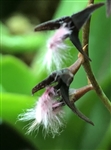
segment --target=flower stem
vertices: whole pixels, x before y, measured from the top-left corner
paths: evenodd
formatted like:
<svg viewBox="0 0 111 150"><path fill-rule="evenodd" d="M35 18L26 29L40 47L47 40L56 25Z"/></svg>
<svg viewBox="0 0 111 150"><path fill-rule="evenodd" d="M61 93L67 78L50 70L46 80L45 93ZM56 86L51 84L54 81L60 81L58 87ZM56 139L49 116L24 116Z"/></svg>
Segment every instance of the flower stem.
<svg viewBox="0 0 111 150"><path fill-rule="evenodd" d="M91 84L92 84L94 89L96 93L100 98L103 103L109 111L111 114L111 103L110 101L105 94L102 89L99 85L95 77L91 68L90 63L89 61L85 59L82 65L83 65L84 68L86 72ZM83 46L87 45L89 43L89 39L90 25L91 17L86 23L83 28ZM93 4L94 2L94 0L89 0L88 5ZM86 46L84 50L88 55L88 46Z"/></svg>
<svg viewBox="0 0 111 150"><path fill-rule="evenodd" d="M77 59L75 63L74 63L69 67L68 68L74 76L79 69L82 64L83 60L81 57Z"/></svg>
<svg viewBox="0 0 111 150"><path fill-rule="evenodd" d="M93 90L93 86L90 84L88 85L87 85L78 89L76 89L76 91L73 95L72 97L73 101L74 102L75 102L88 92L91 90Z"/></svg>

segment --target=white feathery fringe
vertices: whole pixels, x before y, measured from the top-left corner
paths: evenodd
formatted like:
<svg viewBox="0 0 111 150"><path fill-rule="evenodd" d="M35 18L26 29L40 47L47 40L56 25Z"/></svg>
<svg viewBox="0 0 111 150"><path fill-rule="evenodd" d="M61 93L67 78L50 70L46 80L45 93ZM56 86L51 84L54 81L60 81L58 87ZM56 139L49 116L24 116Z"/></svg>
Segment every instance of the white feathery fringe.
<svg viewBox="0 0 111 150"><path fill-rule="evenodd" d="M65 60L69 58L68 49L69 51L69 46L67 46L64 42L66 36L71 34L71 31L63 25L63 26L58 29L53 36L54 37L51 37L48 41L47 45L48 49L46 54L45 57L44 63L47 64L47 68L50 72L52 69L52 65L54 65L55 66L57 70L61 69L62 65Z"/></svg>
<svg viewBox="0 0 111 150"><path fill-rule="evenodd" d="M62 109L60 108L62 107L56 108L58 109L53 110L53 106L56 105L58 105L58 103L61 103L56 100L54 98L56 94L54 92L53 87L48 87L50 88L47 88L45 92L38 100L35 107L31 109L29 109L24 113L19 115L19 120L24 121L28 121L32 120L32 124L31 125L28 129L28 134L33 131L38 130L41 125L42 125L45 132L44 133L44 137L47 134L51 134L54 138L56 134L60 134L60 131L61 129L64 125L63 121L64 113Z"/></svg>

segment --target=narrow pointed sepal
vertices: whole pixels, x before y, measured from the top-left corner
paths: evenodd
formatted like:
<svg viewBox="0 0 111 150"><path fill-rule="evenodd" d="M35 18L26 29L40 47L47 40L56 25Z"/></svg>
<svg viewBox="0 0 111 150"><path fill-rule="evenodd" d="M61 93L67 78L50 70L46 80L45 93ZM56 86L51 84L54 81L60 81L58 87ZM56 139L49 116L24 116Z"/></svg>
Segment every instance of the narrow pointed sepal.
<svg viewBox="0 0 111 150"><path fill-rule="evenodd" d="M65 16L67 17L63 17L55 20L48 21L39 25L35 27L34 31L40 31L53 30L58 29L65 23L69 22L70 18L71 19L69 16Z"/></svg>
<svg viewBox="0 0 111 150"><path fill-rule="evenodd" d="M71 17L73 21L74 24L79 31L80 29L89 18L93 11L94 11L100 7L104 5L104 3L99 3L97 4L91 5L86 8L83 10L77 13L72 15Z"/></svg>
<svg viewBox="0 0 111 150"><path fill-rule="evenodd" d="M42 89L48 86L55 81L56 73L57 72L53 72L52 74L41 82L36 85L32 90L32 94L33 94Z"/></svg>
<svg viewBox="0 0 111 150"><path fill-rule="evenodd" d="M71 108L74 113L80 118L86 122L94 126L94 123L92 121L91 122L89 118L85 116L81 111L80 113L80 110L76 108L75 104L73 103Z"/></svg>
<svg viewBox="0 0 111 150"><path fill-rule="evenodd" d="M74 45L79 51L82 55L83 53L83 55L87 60L91 61L91 60L85 52L83 51L81 43L78 37L78 34L79 30L78 32L76 28L71 34L69 37L71 41Z"/></svg>
<svg viewBox="0 0 111 150"><path fill-rule="evenodd" d="M91 121L89 121L91 120L87 117L81 112L77 109L74 103L69 100L69 88L63 81L60 88L60 90L63 100L68 107L80 118L88 123L92 125L93 125L95 124Z"/></svg>

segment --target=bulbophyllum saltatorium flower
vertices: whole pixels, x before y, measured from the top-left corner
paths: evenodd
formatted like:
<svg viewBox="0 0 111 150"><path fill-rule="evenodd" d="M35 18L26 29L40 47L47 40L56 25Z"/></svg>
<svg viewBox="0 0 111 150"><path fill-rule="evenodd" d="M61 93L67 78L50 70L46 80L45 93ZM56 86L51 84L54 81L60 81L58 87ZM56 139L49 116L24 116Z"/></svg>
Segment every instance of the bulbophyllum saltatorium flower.
<svg viewBox="0 0 111 150"><path fill-rule="evenodd" d="M57 31L48 44L49 49L46 57L48 61L48 65L50 66L52 60L55 62L59 61L61 62L57 64L57 67L58 69L62 61L65 57L65 52L61 53L64 55L63 56L58 54L62 52L61 50L65 49L63 48L67 48L65 44L64 46L64 40L69 37L69 38L73 44L77 49L87 60L91 60L83 50L81 44L81 43L78 36L81 28L87 20L88 20L92 13L94 11L100 7L104 5L104 3L97 3L99 4L94 4L89 6L83 10L77 13L76 13L71 16L66 16L56 20L52 20L41 24L35 27L35 31L42 31L49 30L53 30L57 29ZM50 57L54 57L51 59ZM49 59L48 58L49 56Z"/></svg>
<svg viewBox="0 0 111 150"><path fill-rule="evenodd" d="M32 123L28 130L28 134L29 133L34 130L39 129L37 128L41 125L43 125L44 129L45 129L46 133L52 134L54 138L55 134L60 134L60 129L63 125L64 126L63 120L64 112L62 108L62 107L66 105L78 116L85 121L93 125L94 125L92 121L88 120L90 119L88 118L77 109L74 103L74 101L76 101L78 99L88 91L92 89L91 85L87 87L87 91L86 89L85 91L83 87L81 90L73 90L69 88L70 85L73 80L73 75L70 71L69 69L65 69L55 72L53 72L50 76L35 86L32 90L32 94L33 94L39 90L46 88L46 90L43 94L38 100L36 106L32 109L27 110L27 112L21 115L19 120L27 121L32 120Z"/></svg>

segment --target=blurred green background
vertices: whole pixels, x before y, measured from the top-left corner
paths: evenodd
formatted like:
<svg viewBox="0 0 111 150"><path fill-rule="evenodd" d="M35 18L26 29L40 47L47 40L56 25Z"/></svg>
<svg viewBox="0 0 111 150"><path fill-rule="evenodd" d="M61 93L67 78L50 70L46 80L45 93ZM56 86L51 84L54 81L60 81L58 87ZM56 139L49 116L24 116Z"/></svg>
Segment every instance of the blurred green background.
<svg viewBox="0 0 111 150"><path fill-rule="evenodd" d="M42 126L37 134L36 132L29 135L25 135L28 122L20 122L17 118L19 114L24 112L27 109L33 107L37 99L37 97L41 95L41 92L39 92L33 96L31 94L31 90L34 86L48 75L44 65L42 65L43 57L46 51L46 42L49 36L50 36L50 32L41 32L35 33L34 28L37 24L51 19L58 18L64 16L71 15L85 8L87 4L87 0L79 1L81 0L76 1L56 0L57 1L45 0L47 1L34 0L30 1L22 0L11 1L3 0L2 3L1 20L0 24L1 28L0 55L0 73L1 71L0 86L1 97L0 106L1 110L0 117L0 127L1 131L0 146L4 150L66 150L111 150L111 117L109 113L94 91L91 91L79 100L76 104L79 109L94 122L95 126L92 126L84 122L77 117L68 107L64 107L65 113L66 126L63 131L60 135L53 138L49 136L44 138L42 130ZM90 57L92 60L91 65L94 73L99 83L110 100L111 97L111 61L110 63L111 55L111 17L106 19L106 10L105 6L93 12L91 21L90 36L89 49ZM83 86L87 84L86 74L81 66L81 68L76 75L74 80L71 86L74 88L78 88ZM70 41L67 41L71 48L71 54L73 58L66 63L64 67L66 67L72 63L77 59L77 50L72 46ZM100 2L104 2L99 0L95 0L95 3ZM82 32L80 32L80 39L82 36Z"/></svg>

